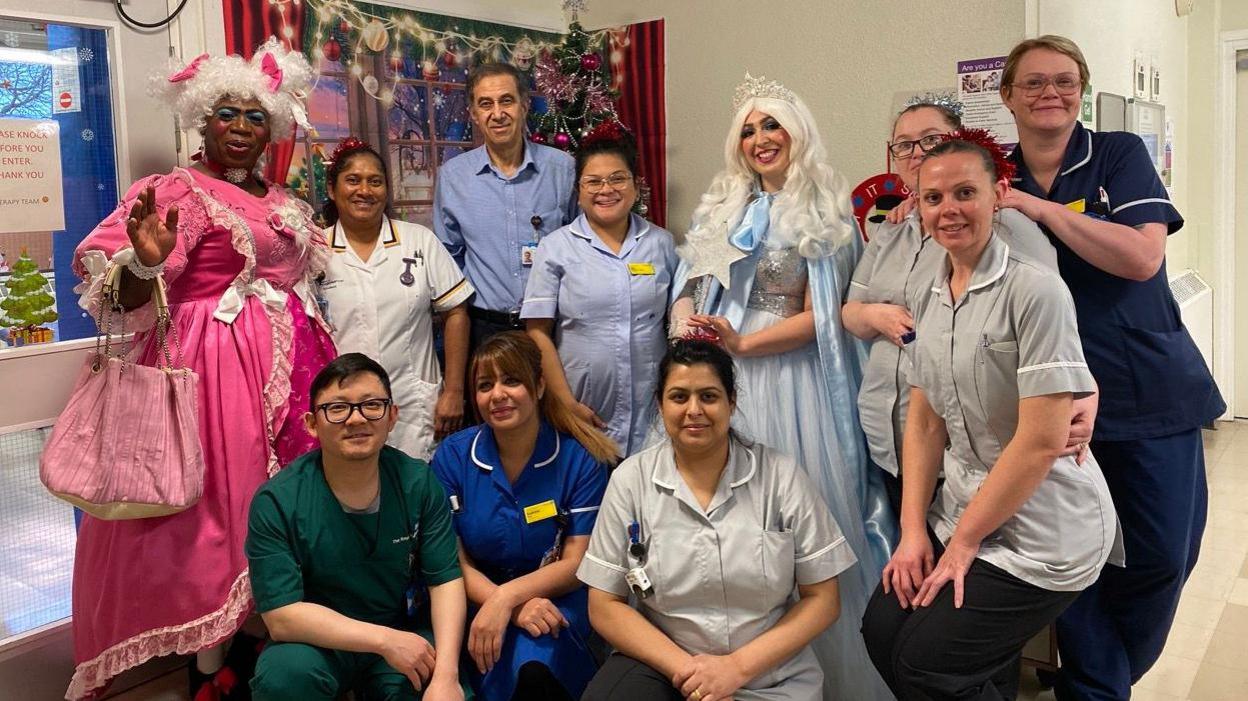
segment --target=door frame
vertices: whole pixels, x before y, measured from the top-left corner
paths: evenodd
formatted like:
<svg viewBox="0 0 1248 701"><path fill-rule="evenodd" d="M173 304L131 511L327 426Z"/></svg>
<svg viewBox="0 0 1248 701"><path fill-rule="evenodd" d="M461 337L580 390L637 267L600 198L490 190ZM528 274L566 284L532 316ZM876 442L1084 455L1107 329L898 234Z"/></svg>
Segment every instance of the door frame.
<svg viewBox="0 0 1248 701"><path fill-rule="evenodd" d="M1231 420L1235 414L1235 362L1236 310L1235 300L1236 274L1235 253L1236 207L1237 99L1236 53L1241 50L1248 50L1248 30L1223 31L1219 36L1217 56L1218 80L1214 98L1219 148L1215 149L1214 205L1215 217L1213 230L1217 288L1214 298L1214 328L1226 330L1221 335L1215 333L1213 374L1227 405L1227 411L1222 418Z"/></svg>

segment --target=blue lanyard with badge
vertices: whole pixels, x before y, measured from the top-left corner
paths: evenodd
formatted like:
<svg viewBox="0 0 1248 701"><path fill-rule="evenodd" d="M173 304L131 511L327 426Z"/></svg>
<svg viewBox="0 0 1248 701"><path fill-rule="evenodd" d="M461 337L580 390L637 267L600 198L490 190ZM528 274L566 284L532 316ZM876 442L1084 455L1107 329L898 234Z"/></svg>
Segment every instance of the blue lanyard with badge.
<svg viewBox="0 0 1248 701"><path fill-rule="evenodd" d="M543 218L536 214L531 217L530 221L533 231L531 241L521 247L521 264L525 267L532 267L542 232Z"/></svg>

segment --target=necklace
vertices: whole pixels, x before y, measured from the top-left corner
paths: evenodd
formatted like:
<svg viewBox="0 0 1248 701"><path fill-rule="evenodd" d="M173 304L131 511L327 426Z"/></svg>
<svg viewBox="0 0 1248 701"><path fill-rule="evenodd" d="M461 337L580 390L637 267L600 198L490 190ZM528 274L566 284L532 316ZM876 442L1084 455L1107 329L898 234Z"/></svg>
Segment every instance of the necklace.
<svg viewBox="0 0 1248 701"><path fill-rule="evenodd" d="M251 175L247 168L228 168L210 159L205 154L200 156L199 160L214 173L231 183L239 185L246 181Z"/></svg>

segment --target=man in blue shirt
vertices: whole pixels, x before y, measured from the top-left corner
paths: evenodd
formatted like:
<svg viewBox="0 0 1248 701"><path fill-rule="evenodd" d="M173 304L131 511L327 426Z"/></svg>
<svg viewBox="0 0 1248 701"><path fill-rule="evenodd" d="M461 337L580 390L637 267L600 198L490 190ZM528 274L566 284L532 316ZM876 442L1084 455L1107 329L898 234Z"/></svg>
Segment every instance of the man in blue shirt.
<svg viewBox="0 0 1248 701"><path fill-rule="evenodd" d="M475 348L483 339L499 331L523 328L518 314L539 238L570 222L576 213L573 158L559 150L526 141L525 128L529 103L528 86L519 72L509 64L482 64L469 75L467 86L472 122L484 139L484 145L448 161L439 169L434 198L433 228L477 291L468 309L472 322L471 347Z"/></svg>

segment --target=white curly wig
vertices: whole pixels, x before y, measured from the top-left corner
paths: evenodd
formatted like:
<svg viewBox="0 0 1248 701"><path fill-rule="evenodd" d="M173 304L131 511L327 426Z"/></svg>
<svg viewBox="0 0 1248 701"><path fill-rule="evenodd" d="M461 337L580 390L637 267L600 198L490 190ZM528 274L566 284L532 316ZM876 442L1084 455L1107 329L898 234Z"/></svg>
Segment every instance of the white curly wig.
<svg viewBox="0 0 1248 701"><path fill-rule="evenodd" d="M791 100L772 97L753 96L743 102L734 116L727 134L724 149L726 168L715 176L694 212L688 239L692 242L713 237L726 238L739 223L760 179L750 167L741 148L741 131L748 115L755 109L775 118L791 137L790 160L784 187L776 197L771 212L770 240L784 246L796 246L803 257L814 258L828 255L857 235L849 199L849 189L843 179L826 161L826 154L812 113L800 98L793 96Z"/></svg>
<svg viewBox="0 0 1248 701"><path fill-rule="evenodd" d="M225 96L245 100L254 98L269 115L273 139L284 139L291 135L296 124L308 129L304 104L313 75L312 67L301 53L287 50L273 37L256 49L250 62L236 55L210 57L206 54L187 64L174 60L168 70L149 77L149 92L173 110L183 128L203 130L214 105ZM282 78L274 91L270 88L275 77L262 69L265 57L271 55Z"/></svg>

